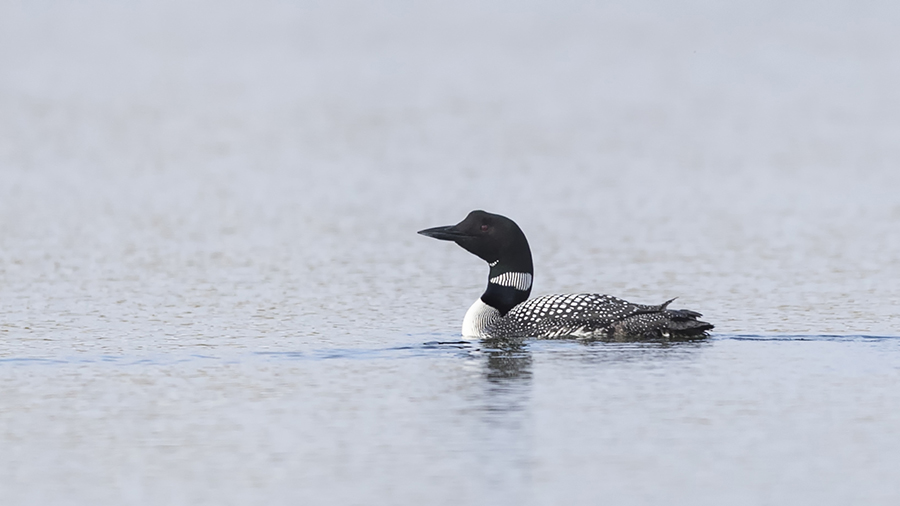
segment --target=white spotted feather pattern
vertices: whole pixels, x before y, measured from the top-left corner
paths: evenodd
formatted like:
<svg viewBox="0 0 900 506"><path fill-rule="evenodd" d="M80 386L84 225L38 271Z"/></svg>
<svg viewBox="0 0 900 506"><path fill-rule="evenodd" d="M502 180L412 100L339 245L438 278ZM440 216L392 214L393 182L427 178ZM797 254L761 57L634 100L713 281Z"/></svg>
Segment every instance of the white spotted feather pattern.
<svg viewBox="0 0 900 506"><path fill-rule="evenodd" d="M547 295L528 300L517 305L503 317L496 319L480 332L486 336L549 338L571 337L608 338L638 332L659 336L665 331L663 327L675 319L692 318L695 313L665 309L669 302L659 305L638 305L607 295L583 293L575 294Z"/></svg>

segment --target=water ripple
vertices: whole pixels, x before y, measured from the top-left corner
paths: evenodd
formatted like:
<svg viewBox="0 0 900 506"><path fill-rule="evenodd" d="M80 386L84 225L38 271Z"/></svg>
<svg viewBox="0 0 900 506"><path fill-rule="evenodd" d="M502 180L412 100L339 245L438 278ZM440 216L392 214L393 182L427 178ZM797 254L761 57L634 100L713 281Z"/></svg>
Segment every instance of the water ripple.
<svg viewBox="0 0 900 506"><path fill-rule="evenodd" d="M692 348L702 345L713 345L717 342L730 341L791 342L872 342L900 340L900 336L848 334L715 334L710 339L684 343L654 342L639 342L621 343L597 341L562 340L530 340L510 342L492 341L471 342L454 340L418 342L396 346L365 348L322 348L306 350L266 351L253 351L241 354L224 353L218 356L209 354L159 354L142 356L136 355L82 355L55 357L0 357L0 366L70 365L75 364L83 365L98 364L121 366L159 366L202 361L230 363L263 360L293 361L360 360L394 360L416 358L438 358L450 356L465 358L484 353L585 354L595 356L599 353L629 354L636 358L642 354L651 355L658 351L687 347Z"/></svg>

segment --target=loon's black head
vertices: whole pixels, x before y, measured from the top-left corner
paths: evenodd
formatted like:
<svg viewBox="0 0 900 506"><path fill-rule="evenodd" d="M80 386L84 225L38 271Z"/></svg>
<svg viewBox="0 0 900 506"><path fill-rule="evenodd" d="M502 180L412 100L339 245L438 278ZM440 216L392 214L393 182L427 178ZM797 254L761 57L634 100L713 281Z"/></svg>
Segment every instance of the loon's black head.
<svg viewBox="0 0 900 506"><path fill-rule="evenodd" d="M491 266L488 288L482 298L484 302L500 310L502 315L517 304L527 299L530 294L533 271L532 257L526 237L516 223L503 216L478 210L469 213L463 221L455 225L430 228L417 233L442 240L454 241L463 248L484 260Z"/></svg>
<svg viewBox="0 0 900 506"><path fill-rule="evenodd" d="M517 224L510 219L503 216L475 209L463 221L455 225L430 228L417 233L438 239L452 241L489 263L493 267L501 267L495 274L515 271L533 273L533 264L530 250L526 237Z"/></svg>

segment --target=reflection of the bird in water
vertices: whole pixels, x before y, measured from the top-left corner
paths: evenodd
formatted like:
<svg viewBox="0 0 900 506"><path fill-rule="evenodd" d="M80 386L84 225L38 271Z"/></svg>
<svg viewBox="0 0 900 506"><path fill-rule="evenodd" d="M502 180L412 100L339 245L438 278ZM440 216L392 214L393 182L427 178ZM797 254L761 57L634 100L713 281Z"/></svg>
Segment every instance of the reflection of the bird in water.
<svg viewBox="0 0 900 506"><path fill-rule="evenodd" d="M711 345L709 340L699 341L629 342L590 341L582 340L482 340L478 353L485 361L485 377L491 384L511 386L515 383L529 383L532 378L535 355L550 361L576 361L582 363L639 362L650 362L662 360L678 360L692 357L699 351Z"/></svg>
<svg viewBox="0 0 900 506"><path fill-rule="evenodd" d="M503 413L509 415L526 411L531 398L536 358L542 363L546 374L558 374L563 370L567 376L582 375L593 376L606 365L636 363L649 364L694 359L700 351L713 345L712 340L619 342L582 340L489 339L476 342L444 342L434 343L444 349L451 346L464 350L463 356L480 367L485 383L481 402L493 421L513 421L516 417L508 419Z"/></svg>
<svg viewBox="0 0 900 506"><path fill-rule="evenodd" d="M640 362L646 363L658 361L667 361L693 358L700 350L711 346L710 340L687 340L675 341L664 341L626 342L590 341L579 343L574 343L570 346L539 350L549 352L557 359L572 359L583 363Z"/></svg>
<svg viewBox="0 0 900 506"><path fill-rule="evenodd" d="M525 343L521 340L493 340L481 342L484 347L482 351L487 357L486 377L490 382L499 383L526 380L531 380L533 358Z"/></svg>
<svg viewBox="0 0 900 506"><path fill-rule="evenodd" d="M491 423L519 429L523 421L520 416L512 413L522 413L527 410L531 395L533 357L527 343L521 340L484 340L478 352L481 361L484 380L484 396L481 401Z"/></svg>

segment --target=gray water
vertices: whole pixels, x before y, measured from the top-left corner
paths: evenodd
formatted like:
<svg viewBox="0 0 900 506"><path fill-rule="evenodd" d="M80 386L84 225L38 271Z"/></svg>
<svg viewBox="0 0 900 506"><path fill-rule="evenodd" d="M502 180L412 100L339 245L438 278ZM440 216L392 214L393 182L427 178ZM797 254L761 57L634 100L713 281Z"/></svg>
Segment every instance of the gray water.
<svg viewBox="0 0 900 506"><path fill-rule="evenodd" d="M900 21L895 2L452 2L4 2L0 7L0 504L361 504L734 504L894 505L900 500ZM678 296L677 306L701 311L717 330L705 342L628 344L530 341L516 347L454 343L464 314L486 284L484 263L454 245L415 235L418 229L455 223L476 207L508 215L519 223L531 241L536 267L534 293L601 292L648 304Z"/></svg>

